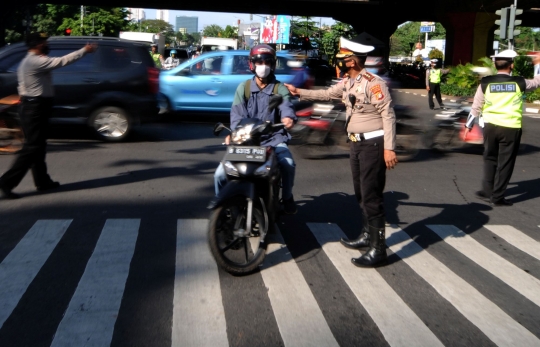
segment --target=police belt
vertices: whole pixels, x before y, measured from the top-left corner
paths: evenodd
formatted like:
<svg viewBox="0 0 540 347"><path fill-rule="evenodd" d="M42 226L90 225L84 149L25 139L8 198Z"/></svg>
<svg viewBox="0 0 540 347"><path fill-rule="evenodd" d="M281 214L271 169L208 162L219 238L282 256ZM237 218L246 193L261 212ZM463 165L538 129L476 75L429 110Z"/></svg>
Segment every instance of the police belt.
<svg viewBox="0 0 540 347"><path fill-rule="evenodd" d="M380 129L382 130L371 131L371 132L355 134L356 133L349 133L348 138L353 142L358 142L363 141L384 135L384 130Z"/></svg>

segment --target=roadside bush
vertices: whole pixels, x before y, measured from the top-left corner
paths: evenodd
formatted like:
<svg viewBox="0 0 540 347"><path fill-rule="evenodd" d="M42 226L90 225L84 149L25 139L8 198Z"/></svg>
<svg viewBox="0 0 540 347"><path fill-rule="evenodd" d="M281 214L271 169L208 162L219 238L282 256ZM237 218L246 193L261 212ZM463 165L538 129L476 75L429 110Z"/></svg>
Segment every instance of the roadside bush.
<svg viewBox="0 0 540 347"><path fill-rule="evenodd" d="M472 97L476 93L477 87L469 88L463 88L448 84L441 84L441 93L447 95L465 97Z"/></svg>

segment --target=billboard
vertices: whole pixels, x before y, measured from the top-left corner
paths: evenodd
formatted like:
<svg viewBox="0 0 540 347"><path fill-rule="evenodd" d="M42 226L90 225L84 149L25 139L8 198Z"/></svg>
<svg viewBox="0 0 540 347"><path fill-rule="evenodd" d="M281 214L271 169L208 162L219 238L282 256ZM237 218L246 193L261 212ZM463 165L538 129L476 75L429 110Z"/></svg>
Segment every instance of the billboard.
<svg viewBox="0 0 540 347"><path fill-rule="evenodd" d="M285 44L289 44L290 30L291 25L289 16L280 15L276 16L267 16L264 22L261 23L261 30L260 43L268 43Z"/></svg>

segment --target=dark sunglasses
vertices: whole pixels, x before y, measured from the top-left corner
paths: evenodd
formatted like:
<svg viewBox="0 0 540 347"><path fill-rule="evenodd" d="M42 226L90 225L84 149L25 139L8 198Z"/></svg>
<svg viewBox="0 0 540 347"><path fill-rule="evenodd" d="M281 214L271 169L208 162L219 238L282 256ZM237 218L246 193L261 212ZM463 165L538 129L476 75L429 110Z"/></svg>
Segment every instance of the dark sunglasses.
<svg viewBox="0 0 540 347"><path fill-rule="evenodd" d="M269 65L273 64L274 60L271 58L254 58L253 61L256 64L262 64Z"/></svg>

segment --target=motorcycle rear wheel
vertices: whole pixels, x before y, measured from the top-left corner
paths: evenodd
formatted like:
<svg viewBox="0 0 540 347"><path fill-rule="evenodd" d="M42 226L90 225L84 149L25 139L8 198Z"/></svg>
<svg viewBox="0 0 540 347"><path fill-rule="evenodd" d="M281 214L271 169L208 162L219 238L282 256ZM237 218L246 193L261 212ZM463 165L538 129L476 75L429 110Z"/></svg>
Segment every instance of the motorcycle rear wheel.
<svg viewBox="0 0 540 347"><path fill-rule="evenodd" d="M210 250L217 264L223 269L229 273L235 275L246 275L256 271L264 259L267 245L264 239L264 217L260 208L254 203L251 224L251 232L249 236L244 237L234 235L235 224L239 225L239 229L246 230L247 206L247 200L244 198L236 198L225 202L224 204L212 211L209 224L208 237Z"/></svg>
<svg viewBox="0 0 540 347"><path fill-rule="evenodd" d="M404 162L409 161L415 158L418 154L420 150L421 138L418 134L396 134L396 144L395 151L398 162Z"/></svg>
<svg viewBox="0 0 540 347"><path fill-rule="evenodd" d="M24 136L21 128L16 122L16 121L8 117L0 116L0 154L12 154L18 152L22 148L24 141Z"/></svg>

